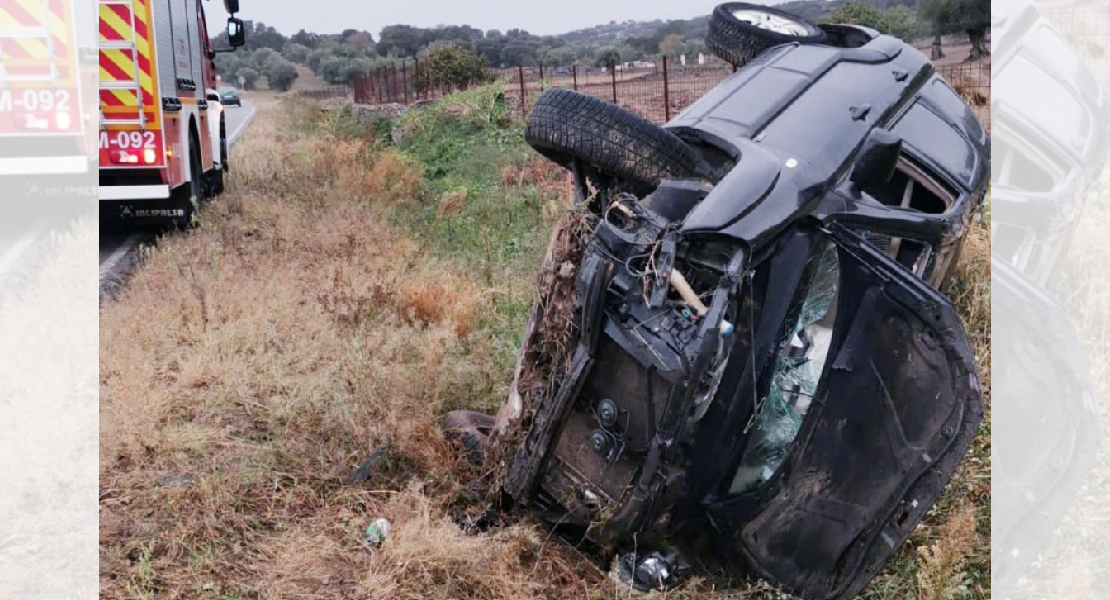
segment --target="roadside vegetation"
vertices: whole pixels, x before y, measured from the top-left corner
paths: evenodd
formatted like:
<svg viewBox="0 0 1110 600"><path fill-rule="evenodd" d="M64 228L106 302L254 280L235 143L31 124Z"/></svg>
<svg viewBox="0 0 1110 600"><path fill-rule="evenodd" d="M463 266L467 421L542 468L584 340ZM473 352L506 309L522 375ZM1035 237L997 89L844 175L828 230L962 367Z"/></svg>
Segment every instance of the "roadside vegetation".
<svg viewBox="0 0 1110 600"><path fill-rule="evenodd" d="M200 225L187 235L170 235L148 252L125 292L101 309L101 598L304 598L447 599L616 598L628 595L580 553L525 516L488 534L466 535L452 520L473 498L475 467L455 456L438 431L438 418L457 407L493 411L506 394L539 263L552 226L571 199L568 177L523 144L522 124L494 85L477 88L397 116L257 94L258 118L236 151L227 193L202 211ZM944 500L863 597L884 600L989 598L990 420ZM989 245L984 227L974 229L952 292L974 337L989 407L990 330ZM767 588L698 578L667 598L780 597ZM379 549L362 542L364 528L381 516L393 523L389 538Z"/></svg>

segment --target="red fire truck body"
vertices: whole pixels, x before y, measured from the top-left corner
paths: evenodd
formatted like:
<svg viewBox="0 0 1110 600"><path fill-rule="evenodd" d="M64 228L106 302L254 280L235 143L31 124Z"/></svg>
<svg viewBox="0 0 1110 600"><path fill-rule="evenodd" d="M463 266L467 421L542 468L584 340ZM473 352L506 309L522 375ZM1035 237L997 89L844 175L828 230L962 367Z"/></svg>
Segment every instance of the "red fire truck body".
<svg viewBox="0 0 1110 600"><path fill-rule="evenodd" d="M81 69L74 7L70 0L4 0L0 5L0 176L33 176L86 173L89 169L89 155L84 134L86 125L82 110Z"/></svg>
<svg viewBox="0 0 1110 600"><path fill-rule="evenodd" d="M181 225L188 224L202 197L221 192L227 161L222 111L218 103L208 100L205 90L216 87L214 53L209 43L202 0L99 0L99 157L101 202L118 205L122 216L143 219L168 220ZM218 120L219 127L210 126L210 119Z"/></svg>

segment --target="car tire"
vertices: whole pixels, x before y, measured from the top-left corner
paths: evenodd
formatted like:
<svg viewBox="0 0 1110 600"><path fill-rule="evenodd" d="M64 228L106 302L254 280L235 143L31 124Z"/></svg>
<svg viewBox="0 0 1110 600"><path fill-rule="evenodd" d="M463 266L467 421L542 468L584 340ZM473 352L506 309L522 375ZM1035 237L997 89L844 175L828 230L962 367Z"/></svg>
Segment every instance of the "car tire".
<svg viewBox="0 0 1110 600"><path fill-rule="evenodd" d="M737 2L720 4L714 10L709 20L706 44L714 54L737 67L743 66L771 47L788 43L814 44L823 42L826 36L824 31L814 23L787 12L766 6Z"/></svg>
<svg viewBox="0 0 1110 600"><path fill-rule="evenodd" d="M226 125L221 117L220 130L220 154L221 160L219 168L213 169L210 180L209 190L210 196L214 197L223 193L225 189L225 176L228 171L229 160L228 151L228 146L226 136Z"/></svg>
<svg viewBox="0 0 1110 600"><path fill-rule="evenodd" d="M697 176L698 159L693 149L675 135L637 115L599 99L566 89L548 89L540 95L526 125L525 140L540 153L567 168L576 160L580 160L604 174L626 182L637 193L649 193L663 178L689 178Z"/></svg>

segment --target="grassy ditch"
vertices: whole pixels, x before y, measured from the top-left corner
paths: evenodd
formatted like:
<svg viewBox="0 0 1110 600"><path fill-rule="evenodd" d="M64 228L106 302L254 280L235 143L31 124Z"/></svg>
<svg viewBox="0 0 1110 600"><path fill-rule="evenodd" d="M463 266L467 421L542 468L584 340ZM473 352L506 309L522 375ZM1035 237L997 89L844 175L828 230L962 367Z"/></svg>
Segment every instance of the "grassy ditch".
<svg viewBox="0 0 1110 600"><path fill-rule="evenodd" d="M465 495L472 468L454 457L437 430L438 417L455 408L493 409L505 395L543 247L570 194L566 176L523 145L520 125L492 88L482 88L392 118L259 95L259 117L235 151L228 193L204 209L200 226L186 235L170 235L153 248L121 297L101 309L101 596L105 598L305 598L442 599L611 598L626 596L573 549L528 520L479 536L464 536L450 517ZM989 598L989 436L985 435L940 507L867 593L868 598ZM989 266L986 234L974 231L955 290L989 377ZM363 545L360 533L377 516L393 522L390 539L378 550ZM667 597L710 599L723 584L698 579ZM776 594L761 587L731 589L727 596L771 598ZM366 478L350 480L366 464Z"/></svg>

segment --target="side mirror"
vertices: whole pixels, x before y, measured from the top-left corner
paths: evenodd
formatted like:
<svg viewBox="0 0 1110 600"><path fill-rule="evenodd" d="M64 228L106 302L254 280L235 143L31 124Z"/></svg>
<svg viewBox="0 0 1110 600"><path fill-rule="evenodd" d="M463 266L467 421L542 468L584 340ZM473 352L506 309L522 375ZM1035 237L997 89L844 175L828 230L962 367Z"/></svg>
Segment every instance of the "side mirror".
<svg viewBox="0 0 1110 600"><path fill-rule="evenodd" d="M885 183L893 177L902 149L902 139L888 130L876 128L870 132L864 142L854 169L850 177L851 181L861 187Z"/></svg>
<svg viewBox="0 0 1110 600"><path fill-rule="evenodd" d="M225 9L228 13L233 15L239 11L239 0L224 0Z"/></svg>
<svg viewBox="0 0 1110 600"><path fill-rule="evenodd" d="M246 40L246 34L243 22L241 19L230 17L227 23L227 31L229 43L232 48L243 46Z"/></svg>

